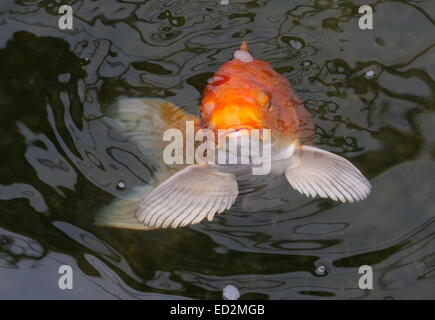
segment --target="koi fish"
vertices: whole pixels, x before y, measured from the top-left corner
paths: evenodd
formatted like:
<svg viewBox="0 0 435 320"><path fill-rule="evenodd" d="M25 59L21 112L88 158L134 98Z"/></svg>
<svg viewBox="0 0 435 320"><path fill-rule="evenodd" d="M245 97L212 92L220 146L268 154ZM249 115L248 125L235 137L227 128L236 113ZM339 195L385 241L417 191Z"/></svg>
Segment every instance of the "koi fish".
<svg viewBox="0 0 435 320"><path fill-rule="evenodd" d="M242 42L240 49L234 52L233 59L223 64L208 82L204 91L200 107L200 117L188 114L170 102L159 99L126 99L118 101L112 108L111 117L118 119L120 130L146 153L162 163L163 133L170 128L177 128L186 134L186 121L192 121L195 129L206 128L219 135L219 130L224 130L226 136L232 138L250 134L254 130L270 130L271 170L267 176L272 179L279 175L284 175L290 186L306 196L326 198L343 202L352 202L365 199L371 191L371 185L358 169L344 158L311 145L315 127L309 114L288 81L273 69L268 62L255 59L248 50L246 42ZM231 208L239 193L238 181L247 175L253 164L219 164L208 162L204 163L176 166L164 165L153 184L136 187L127 198L116 200L98 214L95 221L97 225L104 226L146 230L160 228L176 228L198 223L205 219L212 220L214 216ZM222 149L218 146L217 151L226 154L232 153L225 145Z"/></svg>

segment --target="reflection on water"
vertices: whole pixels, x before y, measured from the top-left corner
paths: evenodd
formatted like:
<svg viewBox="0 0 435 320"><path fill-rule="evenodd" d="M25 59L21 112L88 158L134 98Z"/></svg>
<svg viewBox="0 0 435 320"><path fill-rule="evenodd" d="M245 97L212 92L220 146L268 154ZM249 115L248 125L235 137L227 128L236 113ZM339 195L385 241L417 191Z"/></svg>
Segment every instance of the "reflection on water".
<svg viewBox="0 0 435 320"><path fill-rule="evenodd" d="M6 1L0 10L0 250L1 298L99 298L104 299L221 298L223 288L230 283L240 290L241 298L291 299L296 298L434 298L435 267L435 200L433 192L435 148L434 39L427 35L434 26L432 1L370 1L375 10L375 26L373 31L361 31L357 27L359 1L233 1L223 7L216 1L149 1L127 3L112 1L70 1L75 13L74 31L60 31L57 27L57 3L42 1ZM120 96L166 98L197 115L202 88L218 66L229 59L242 40L248 40L253 55L267 61L291 82L315 120L317 145L351 159L371 181L374 190L367 200L354 204L341 204L321 199L309 199L290 190L284 177L259 190L248 190L237 200L233 209L209 222L177 230L144 232L97 228L92 225L93 216L114 197L123 195L136 185L148 182L159 165L109 127L104 119L105 106ZM58 267L69 263L75 271L75 289L67 292L57 290ZM358 267L365 264L372 265L374 272L374 290L364 292L358 288Z"/></svg>

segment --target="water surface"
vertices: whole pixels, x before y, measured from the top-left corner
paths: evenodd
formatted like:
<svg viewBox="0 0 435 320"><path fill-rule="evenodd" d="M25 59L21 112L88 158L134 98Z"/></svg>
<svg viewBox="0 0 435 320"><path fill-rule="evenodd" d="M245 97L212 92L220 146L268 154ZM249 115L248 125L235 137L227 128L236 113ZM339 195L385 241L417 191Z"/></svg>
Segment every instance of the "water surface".
<svg viewBox="0 0 435 320"><path fill-rule="evenodd" d="M54 1L8 0L0 4L0 298L111 299L221 299L224 286L231 284L240 289L241 299L368 299L435 298L435 167L434 4L432 0L294 1L236 0L225 6L213 0L195 1L61 1L74 9L74 31L58 29L58 3ZM167 99L196 115L202 91L207 80L220 65L229 59L242 40L247 40L254 57L272 62L272 66L290 81L315 120L317 145L351 160L371 181L374 190L367 200L353 204L339 204L329 200L307 198L290 189L284 178L278 179L266 187L240 196L231 210L209 222L175 230L137 231L97 228L91 223L98 210L137 185L149 181L156 169L135 146L108 127L103 113L108 104L121 97L157 97ZM358 25L358 6L371 4L375 13L373 30L359 30ZM74 289L61 291L58 287L58 267L64 264L72 265L74 272ZM374 290L359 290L360 265L371 265L374 271ZM323 274L315 271L320 265L327 269Z"/></svg>

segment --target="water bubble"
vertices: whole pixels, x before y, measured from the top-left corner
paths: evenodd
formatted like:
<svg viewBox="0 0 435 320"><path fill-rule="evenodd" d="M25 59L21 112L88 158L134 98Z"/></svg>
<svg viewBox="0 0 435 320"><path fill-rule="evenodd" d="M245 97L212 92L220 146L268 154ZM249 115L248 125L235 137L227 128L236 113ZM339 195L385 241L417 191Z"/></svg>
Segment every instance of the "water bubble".
<svg viewBox="0 0 435 320"><path fill-rule="evenodd" d="M81 61L83 65L88 65L91 61L92 56L93 55L90 54L86 55L83 59L82 57Z"/></svg>
<svg viewBox="0 0 435 320"><path fill-rule="evenodd" d="M302 66L307 67L311 66L312 62L308 60L304 60L306 61L302 61L301 64Z"/></svg>
<svg viewBox="0 0 435 320"><path fill-rule="evenodd" d="M281 40L286 43L293 48L297 50L299 50L305 47L305 42L300 38L286 36L282 36L284 37L281 37Z"/></svg>
<svg viewBox="0 0 435 320"><path fill-rule="evenodd" d="M379 76L381 74L382 70L382 69L379 65L375 64L373 65L367 66L367 67L361 70L359 74L363 76L366 79L372 79Z"/></svg>
<svg viewBox="0 0 435 320"><path fill-rule="evenodd" d="M303 46L304 45L300 42L296 40L290 40L290 44L293 48L298 50L302 48Z"/></svg>
<svg viewBox="0 0 435 320"><path fill-rule="evenodd" d="M240 293L238 289L235 286L231 285L227 285L223 290L223 295L224 299L229 300L235 300L239 299L240 295Z"/></svg>
<svg viewBox="0 0 435 320"><path fill-rule="evenodd" d="M220 3L222 5L228 5L229 4L229 0L221 0Z"/></svg>
<svg viewBox="0 0 435 320"><path fill-rule="evenodd" d="M374 78L376 74L374 70L370 70L365 73L365 77L366 79L370 79Z"/></svg>
<svg viewBox="0 0 435 320"><path fill-rule="evenodd" d="M68 73L63 73L65 74L60 74L58 77L58 81L62 83L68 83L70 81L71 75Z"/></svg>
<svg viewBox="0 0 435 320"><path fill-rule="evenodd" d="M339 106L335 103L332 102L328 103L327 108L327 109L330 113L331 112L335 113L337 111L338 107Z"/></svg>
<svg viewBox="0 0 435 320"><path fill-rule="evenodd" d="M116 188L117 190L121 191L125 190L126 186L124 181L120 180L117 185Z"/></svg>
<svg viewBox="0 0 435 320"><path fill-rule="evenodd" d="M320 265L316 267L315 271L316 275L321 276L325 276L327 274L327 270L326 266L322 265Z"/></svg>
<svg viewBox="0 0 435 320"><path fill-rule="evenodd" d="M85 58L81 59L81 64L86 66L87 65L90 63L90 59L88 58Z"/></svg>

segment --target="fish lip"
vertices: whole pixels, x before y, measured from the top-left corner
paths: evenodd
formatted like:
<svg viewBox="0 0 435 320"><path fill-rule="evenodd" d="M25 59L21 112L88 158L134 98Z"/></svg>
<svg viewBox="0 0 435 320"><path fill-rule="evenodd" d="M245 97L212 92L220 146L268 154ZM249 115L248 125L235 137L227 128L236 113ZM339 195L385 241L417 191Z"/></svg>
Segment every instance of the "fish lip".
<svg viewBox="0 0 435 320"><path fill-rule="evenodd" d="M239 124L241 125L232 126L225 129L224 130L226 131L225 134L229 134L235 132L243 130L245 130L260 129L251 125L245 124Z"/></svg>

